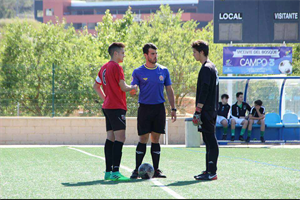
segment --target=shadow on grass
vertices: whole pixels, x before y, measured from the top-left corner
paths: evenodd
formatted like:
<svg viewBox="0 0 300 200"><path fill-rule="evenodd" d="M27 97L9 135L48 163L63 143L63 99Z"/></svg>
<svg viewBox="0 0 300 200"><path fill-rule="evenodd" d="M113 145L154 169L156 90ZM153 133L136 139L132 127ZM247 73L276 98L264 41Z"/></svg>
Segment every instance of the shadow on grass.
<svg viewBox="0 0 300 200"><path fill-rule="evenodd" d="M212 181L198 180L193 180L191 181L179 181L172 183L171 183L167 185L164 185L168 187L177 186L184 186L196 184L210 182ZM161 186L152 186L155 187L163 187Z"/></svg>
<svg viewBox="0 0 300 200"><path fill-rule="evenodd" d="M84 182L70 183L62 183L63 186L68 187L76 187L85 186L102 185L111 185L124 184L129 183L142 182L147 180L137 179L139 180L132 180L124 182L118 181L112 181L100 180Z"/></svg>

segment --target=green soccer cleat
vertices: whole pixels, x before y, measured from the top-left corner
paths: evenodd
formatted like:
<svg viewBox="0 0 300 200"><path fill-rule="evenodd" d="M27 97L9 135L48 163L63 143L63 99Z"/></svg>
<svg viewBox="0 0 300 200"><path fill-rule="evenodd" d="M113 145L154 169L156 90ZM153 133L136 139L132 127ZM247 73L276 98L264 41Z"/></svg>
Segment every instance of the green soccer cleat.
<svg viewBox="0 0 300 200"><path fill-rule="evenodd" d="M105 172L104 180L112 180L110 179L111 173L112 172Z"/></svg>
<svg viewBox="0 0 300 200"><path fill-rule="evenodd" d="M130 181L131 179L124 176L119 172L112 172L110 178L111 181Z"/></svg>

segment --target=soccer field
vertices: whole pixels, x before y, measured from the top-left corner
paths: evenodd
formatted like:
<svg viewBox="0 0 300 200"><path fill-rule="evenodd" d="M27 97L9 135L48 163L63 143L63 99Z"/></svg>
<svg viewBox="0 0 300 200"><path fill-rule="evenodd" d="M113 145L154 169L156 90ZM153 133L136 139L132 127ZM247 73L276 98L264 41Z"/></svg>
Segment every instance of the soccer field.
<svg viewBox="0 0 300 200"><path fill-rule="evenodd" d="M300 198L300 149L274 148L220 148L220 154L218 166L218 180L209 182L194 181L193 176L200 173L204 168L205 148L187 148L163 147L160 167L167 176L167 179L138 180L127 183L104 181L103 177L105 168L103 147L67 147L37 148L0 148L0 198L72 198L139 198L143 199L200 198ZM130 176L130 172L135 166L135 147L124 147L121 172L125 175ZM149 146L144 162L152 163Z"/></svg>

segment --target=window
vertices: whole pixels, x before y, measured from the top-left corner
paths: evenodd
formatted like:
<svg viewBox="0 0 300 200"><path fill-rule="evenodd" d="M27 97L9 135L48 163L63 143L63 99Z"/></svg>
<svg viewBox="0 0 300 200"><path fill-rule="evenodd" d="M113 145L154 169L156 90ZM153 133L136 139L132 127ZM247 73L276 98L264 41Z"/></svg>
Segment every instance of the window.
<svg viewBox="0 0 300 200"><path fill-rule="evenodd" d="M37 18L43 18L44 12L43 14L43 10L37 10Z"/></svg>
<svg viewBox="0 0 300 200"><path fill-rule="evenodd" d="M74 23L73 25L76 30L83 28L82 27L82 23Z"/></svg>
<svg viewBox="0 0 300 200"><path fill-rule="evenodd" d="M126 10L120 10L119 9L118 14L125 14L126 12Z"/></svg>
<svg viewBox="0 0 300 200"><path fill-rule="evenodd" d="M274 23L274 40L282 40L280 41L287 40L298 40L298 23Z"/></svg>
<svg viewBox="0 0 300 200"><path fill-rule="evenodd" d="M67 29L72 25L70 23L66 23L65 25L65 29Z"/></svg>
<svg viewBox="0 0 300 200"><path fill-rule="evenodd" d="M91 30L95 30L95 28L97 25L97 23L88 23L88 29Z"/></svg>
<svg viewBox="0 0 300 200"><path fill-rule="evenodd" d="M84 10L83 13L83 15L93 15L94 13L94 11L92 10Z"/></svg>
<svg viewBox="0 0 300 200"><path fill-rule="evenodd" d="M104 15L105 14L105 10L96 10L96 14L99 15Z"/></svg>
<svg viewBox="0 0 300 200"><path fill-rule="evenodd" d="M140 13L145 14L150 14L151 12L151 10L141 10Z"/></svg>
<svg viewBox="0 0 300 200"><path fill-rule="evenodd" d="M53 16L54 14L54 9L46 9L46 16Z"/></svg>
<svg viewBox="0 0 300 200"><path fill-rule="evenodd" d="M196 8L193 8L189 9L185 9L184 12L187 13L196 13Z"/></svg>
<svg viewBox="0 0 300 200"><path fill-rule="evenodd" d="M77 11L71 11L71 15L77 15Z"/></svg>
<svg viewBox="0 0 300 200"><path fill-rule="evenodd" d="M232 41L241 41L242 39L242 23L220 23L219 26L219 40Z"/></svg>
<svg viewBox="0 0 300 200"><path fill-rule="evenodd" d="M71 10L71 15L83 15L83 11L81 10L73 10L72 12Z"/></svg>

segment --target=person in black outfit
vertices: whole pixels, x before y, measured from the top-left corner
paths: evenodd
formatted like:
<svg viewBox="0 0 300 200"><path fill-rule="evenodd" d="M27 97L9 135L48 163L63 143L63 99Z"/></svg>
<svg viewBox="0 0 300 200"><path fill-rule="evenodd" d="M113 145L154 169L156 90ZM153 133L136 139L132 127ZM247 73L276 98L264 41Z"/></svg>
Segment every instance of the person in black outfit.
<svg viewBox="0 0 300 200"><path fill-rule="evenodd" d="M265 107L261 105L264 103L260 100L258 100L253 103L256 105L252 107L249 116L248 133L248 138L247 136L246 142L250 142L250 140L252 129L253 124L257 124L261 125L260 129L261 131L261 135L260 139L263 144L265 141L264 137L265 129Z"/></svg>
<svg viewBox="0 0 300 200"><path fill-rule="evenodd" d="M222 140L226 140L227 139L228 125L228 114L230 110L230 105L228 103L229 96L227 94L223 94L221 97L222 102L219 102L218 107L217 124L221 124L223 127L223 135Z"/></svg>
<svg viewBox="0 0 300 200"><path fill-rule="evenodd" d="M219 91L219 84L218 71L214 64L208 59L209 49L207 42L199 40L192 44L193 54L196 60L201 62L202 64L198 77L196 97L196 110L194 114L193 120L193 124L198 127L198 131L202 133L204 141L206 145L206 170L201 173L193 177L197 180L217 180L217 162L219 154L219 149L216 137L216 122L218 101Z"/></svg>
<svg viewBox="0 0 300 200"><path fill-rule="evenodd" d="M246 116L246 111L250 112L251 108L249 104L243 101L244 100L244 96L242 92L238 92L236 95L237 101L236 103L232 105L231 112L231 141L234 141L235 137L235 130L236 124L241 125L242 127L239 138L240 141L244 141L244 136L243 136L247 128L248 124L248 116Z"/></svg>

